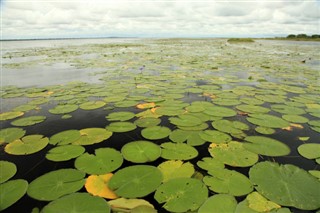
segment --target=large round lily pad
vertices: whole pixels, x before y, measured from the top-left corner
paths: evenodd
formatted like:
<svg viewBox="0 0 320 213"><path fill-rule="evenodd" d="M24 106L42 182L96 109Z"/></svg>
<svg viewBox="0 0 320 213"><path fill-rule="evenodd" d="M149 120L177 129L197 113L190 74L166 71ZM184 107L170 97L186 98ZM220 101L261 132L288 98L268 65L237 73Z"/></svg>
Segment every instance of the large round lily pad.
<svg viewBox="0 0 320 213"><path fill-rule="evenodd" d="M243 112L252 113L267 113L271 110L265 107L253 105L239 105L235 107L238 108L236 109L243 111Z"/></svg>
<svg viewBox="0 0 320 213"><path fill-rule="evenodd" d="M10 123L14 126L29 126L37 124L42 122L47 118L44 116L28 116L30 117L26 117L15 120Z"/></svg>
<svg viewBox="0 0 320 213"><path fill-rule="evenodd" d="M43 208L41 212L46 213L66 212L81 213L87 213L91 212L98 213L110 213L111 209L109 205L103 198L95 196L93 196L87 193L75 193L63 197L58 199L51 202Z"/></svg>
<svg viewBox="0 0 320 213"><path fill-rule="evenodd" d="M243 144L243 147L252 152L263 155L270 156L284 156L289 154L290 152L290 148L285 144L275 139L270 138L261 136L249 136L245 138L246 143Z"/></svg>
<svg viewBox="0 0 320 213"><path fill-rule="evenodd" d="M211 190L217 193L230 194L234 196L241 196L245 195L249 193L253 190L253 187L249 179L244 175L238 172L232 170L224 169L213 169L208 172L208 173L213 176L205 176L203 180L203 181L210 189Z"/></svg>
<svg viewBox="0 0 320 213"><path fill-rule="evenodd" d="M79 170L80 170L89 174L105 174L113 171L117 169L121 166L123 162L123 158L120 152L112 148L100 148L95 150L95 155L87 153L85 153L77 158L75 161L75 167Z"/></svg>
<svg viewBox="0 0 320 213"><path fill-rule="evenodd" d="M202 139L208 142L215 143L226 143L232 140L231 136L223 132L218 131L214 130L205 130L199 134Z"/></svg>
<svg viewBox="0 0 320 213"><path fill-rule="evenodd" d="M79 130L67 130L57 133L50 137L49 143L53 145L64 145L72 143L80 138L81 135L80 134Z"/></svg>
<svg viewBox="0 0 320 213"><path fill-rule="evenodd" d="M189 160L195 158L198 154L198 150L193 147L184 143L176 143L166 142L168 143L163 143L161 144L162 150L161 157L165 159L172 160Z"/></svg>
<svg viewBox="0 0 320 213"><path fill-rule="evenodd" d="M58 105L55 107L51 109L49 109L49 112L53 114L65 114L70 113L77 110L78 109L78 105L72 104L66 104L64 105Z"/></svg>
<svg viewBox="0 0 320 213"><path fill-rule="evenodd" d="M41 176L37 178L31 182L27 191L28 195L33 198L38 200L45 201L49 201L54 200L65 195L73 193L81 189L85 182L85 173L82 172L75 169L60 169L58 170L52 171Z"/></svg>
<svg viewBox="0 0 320 213"><path fill-rule="evenodd" d="M306 123L310 120L309 119L303 116L298 115L286 114L287 115L283 115L282 118L287 121L295 123Z"/></svg>
<svg viewBox="0 0 320 213"><path fill-rule="evenodd" d="M43 137L43 135L29 135L19 139L18 139L6 145L5 150L8 154L17 155L26 155L35 153L41 150L47 146L49 140L47 137Z"/></svg>
<svg viewBox="0 0 320 213"><path fill-rule="evenodd" d="M194 116L190 115L185 114L187 115L179 115L179 117L173 117L169 118L170 122L171 123L177 126L187 126L187 127L200 125L203 122L198 118Z"/></svg>
<svg viewBox="0 0 320 213"><path fill-rule="evenodd" d="M108 121L126 121L131 119L136 115L132 112L120 111L122 112L113 112L109 114L106 118Z"/></svg>
<svg viewBox="0 0 320 213"><path fill-rule="evenodd" d="M211 156L225 164L236 167L246 167L254 165L258 160L258 155L255 153L249 151L244 148L242 143L231 141L232 142L218 144L212 143L209 148L209 153L210 151Z"/></svg>
<svg viewBox="0 0 320 213"><path fill-rule="evenodd" d="M137 128L137 127L134 123L128 122L112 122L114 123L110 123L106 128L108 130L113 132L117 132L119 133L124 132L128 132L133 130Z"/></svg>
<svg viewBox="0 0 320 213"><path fill-rule="evenodd" d="M10 127L12 128L8 128L2 129L0 131L0 144L5 143L9 143L24 136L26 132L26 131L21 128L20 128Z"/></svg>
<svg viewBox="0 0 320 213"><path fill-rule="evenodd" d="M145 128L148 127L156 126L160 124L161 123L161 119L159 118L148 117L144 118L141 118L135 121L134 123L139 127Z"/></svg>
<svg viewBox="0 0 320 213"><path fill-rule="evenodd" d="M0 121L8 120L16 118L21 116L24 115L24 112L18 111L9 111L11 112L6 112L0 113Z"/></svg>
<svg viewBox="0 0 320 213"><path fill-rule="evenodd" d="M185 177L190 177L194 174L195 170L193 166L190 162L183 163L182 161L178 160L169 160L171 161L166 161L160 164L158 167L162 173L163 175L163 182L166 182L171 179Z"/></svg>
<svg viewBox="0 0 320 213"><path fill-rule="evenodd" d="M122 169L116 172L110 180L109 183L109 188L115 192L119 196L127 198L134 198L143 197L155 191L161 183L163 178L161 171L157 168L153 166L143 165L136 165L134 166L130 166Z"/></svg>
<svg viewBox="0 0 320 213"><path fill-rule="evenodd" d="M273 110L282 114L299 115L307 113L302 109L298 107L291 106L279 104L276 104L271 106L272 110Z"/></svg>
<svg viewBox="0 0 320 213"><path fill-rule="evenodd" d="M231 117L236 115L237 113L233 110L225 107L213 106L211 107L207 107L204 112L206 114L218 117Z"/></svg>
<svg viewBox="0 0 320 213"><path fill-rule="evenodd" d="M320 158L320 144L316 143L307 143L299 146L298 149L299 154L308 159L315 159Z"/></svg>
<svg viewBox="0 0 320 213"><path fill-rule="evenodd" d="M80 132L81 137L76 140L72 142L72 144L77 145L91 145L97 143L99 143L111 137L113 133L105 129L101 128L87 128L85 129L81 129Z"/></svg>
<svg viewBox="0 0 320 213"><path fill-rule="evenodd" d="M142 130L141 133L142 136L147 139L152 140L162 139L168 137L170 135L171 131L168 127L160 126L154 126L152 127L148 127Z"/></svg>
<svg viewBox="0 0 320 213"><path fill-rule="evenodd" d="M161 149L158 145L148 141L134 141L124 145L121 150L121 152L124 158L125 159L132 162L137 163L142 163L155 161L156 159L160 157L161 153Z"/></svg>
<svg viewBox="0 0 320 213"><path fill-rule="evenodd" d="M88 110L92 110L100 108L106 105L106 103L102 101L90 101L88 102L82 103L79 107L81 108L79 109Z"/></svg>
<svg viewBox="0 0 320 213"><path fill-rule="evenodd" d="M208 198L199 209L198 212L199 213L227 213L231 212L230 213L236 212L235 211L237 205L237 202L235 198L231 195L225 194L217 194Z"/></svg>
<svg viewBox="0 0 320 213"><path fill-rule="evenodd" d="M157 202L161 204L164 203L163 208L171 212L183 212L194 211L200 207L205 201L208 197L208 191L207 187L203 183L203 182L197 179L189 178L176 178L170 180L159 187L156 192L154 196Z"/></svg>
<svg viewBox="0 0 320 213"><path fill-rule="evenodd" d="M16 174L17 170L17 168L15 164L11 162L7 161L0 161L0 183L2 183L8 180Z"/></svg>
<svg viewBox="0 0 320 213"><path fill-rule="evenodd" d="M287 127L290 125L289 122L286 121L281 118L272 115L266 114L250 114L250 117L247 118L248 121L253 124L260 126L272 128L282 128Z"/></svg>
<svg viewBox="0 0 320 213"><path fill-rule="evenodd" d="M71 159L75 158L79 156L85 152L85 148L81 146L77 145L65 145L57 147L50 149L46 155L46 158L49 160L57 162L63 161L67 161Z"/></svg>
<svg viewBox="0 0 320 213"><path fill-rule="evenodd" d="M210 157L205 157L203 158L202 159L202 160L197 162L197 165L202 169L209 171L219 169L223 169L225 166L222 162L214 158Z"/></svg>
<svg viewBox="0 0 320 213"><path fill-rule="evenodd" d="M18 179L16 180L11 180L7 182L0 184L0 192L1 190L0 197L0 211L4 210L9 207L15 203L21 198L24 196L27 190L28 186L28 182L22 179Z"/></svg>
<svg viewBox="0 0 320 213"><path fill-rule="evenodd" d="M310 174L308 172L293 165L288 164L284 165L280 165L276 163L269 162L261 162L255 165L250 169L249 173L250 179L255 186L256 190L262 195L268 199L280 205L287 206L292 206L304 210L314 210L320 208L319 195L320 197L320 184L319 180Z"/></svg>

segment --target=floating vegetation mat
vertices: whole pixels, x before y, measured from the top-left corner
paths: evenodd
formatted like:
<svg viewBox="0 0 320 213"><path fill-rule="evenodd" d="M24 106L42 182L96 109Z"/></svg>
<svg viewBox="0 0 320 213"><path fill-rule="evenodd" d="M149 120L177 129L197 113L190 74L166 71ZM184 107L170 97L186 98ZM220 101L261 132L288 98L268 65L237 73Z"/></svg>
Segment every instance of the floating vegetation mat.
<svg viewBox="0 0 320 213"><path fill-rule="evenodd" d="M320 46L259 41L251 43L230 43L222 39L155 39L151 40L130 40L126 43L102 44L86 44L75 46L40 48L29 48L6 52L3 56L3 81L12 72L21 72L15 77L21 79L28 78L26 70L43 66L47 69L61 63L66 64L81 73L84 69L88 75L95 78L94 82L86 81L74 81L68 78L68 68L64 72L66 83L55 82L56 76L50 75L48 82L39 82L35 75L33 86L8 85L1 88L0 139L0 212L129 212L133 213L176 212L220 213L225 212L247 213L252 212L318 212L320 207L320 77L318 68L307 64L320 59ZM24 56L26 62L16 62Z"/></svg>

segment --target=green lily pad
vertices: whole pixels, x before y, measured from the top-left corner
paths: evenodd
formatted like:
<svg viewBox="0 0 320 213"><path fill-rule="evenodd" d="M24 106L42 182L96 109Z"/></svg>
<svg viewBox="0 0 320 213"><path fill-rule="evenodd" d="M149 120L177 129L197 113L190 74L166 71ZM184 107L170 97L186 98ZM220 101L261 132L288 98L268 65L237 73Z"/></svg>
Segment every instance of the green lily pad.
<svg viewBox="0 0 320 213"><path fill-rule="evenodd" d="M255 186L256 190L262 195L268 199L280 205L296 207L296 208L304 210L314 210L320 207L319 197L320 193L320 184L319 180L310 174L308 172L293 165L288 164L284 165L280 165L276 163L268 162L259 162L250 169L249 174L250 179Z"/></svg>
<svg viewBox="0 0 320 213"><path fill-rule="evenodd" d="M228 133L237 138L242 138L246 136L246 134L242 131L246 130L249 130L249 126L246 124L242 122L238 121L220 120L217 120L212 122L212 126L216 129L222 132Z"/></svg>
<svg viewBox="0 0 320 213"><path fill-rule="evenodd" d="M320 171L318 170L309 170L308 172L315 177L319 179L320 182Z"/></svg>
<svg viewBox="0 0 320 213"><path fill-rule="evenodd" d="M185 127L196 126L202 124L202 121L198 118L194 116L190 115L179 115L179 117L173 117L169 118L170 123L171 123L177 126L187 126Z"/></svg>
<svg viewBox="0 0 320 213"><path fill-rule="evenodd" d="M188 111L186 112L191 112L196 113L197 112L201 112L205 110L205 107L204 107L200 105L189 105L191 106L187 106L185 109Z"/></svg>
<svg viewBox="0 0 320 213"><path fill-rule="evenodd" d="M251 105L239 105L235 107L238 108L236 109L243 111L243 112L252 113L267 113L271 110L269 109L261 106Z"/></svg>
<svg viewBox="0 0 320 213"><path fill-rule="evenodd" d="M87 153L85 153L77 158L75 161L75 167L79 170L85 172L89 174L93 174L100 175L112 172L119 168L122 164L123 162L123 158L120 152L112 148L100 148L95 150L95 155Z"/></svg>
<svg viewBox="0 0 320 213"><path fill-rule="evenodd" d="M137 127L134 123L128 122L112 122L114 123L110 123L106 128L108 130L113 132L117 132L119 133L124 132L128 132L133 130L137 128Z"/></svg>
<svg viewBox="0 0 320 213"><path fill-rule="evenodd" d="M9 111L11 112L6 112L0 113L0 121L8 120L16 118L21 116L24 115L24 112L18 111Z"/></svg>
<svg viewBox="0 0 320 213"><path fill-rule="evenodd" d="M35 153L41 150L47 146L48 144L49 139L47 137L43 137L43 135L29 135L19 139L18 139L10 143L5 146L5 152L9 154L16 155L26 155Z"/></svg>
<svg viewBox="0 0 320 213"><path fill-rule="evenodd" d="M219 169L224 169L224 167L225 167L223 163L214 158L209 157L206 157L202 158L202 160L197 162L197 165L202 169L209 171Z"/></svg>
<svg viewBox="0 0 320 213"><path fill-rule="evenodd" d="M217 98L215 99L214 99L211 101L215 104L225 106L232 106L239 105L241 103L238 99L228 98Z"/></svg>
<svg viewBox="0 0 320 213"><path fill-rule="evenodd" d="M169 136L170 140L177 143L182 143L186 141L188 145L195 146L203 145L206 142L199 136L200 131L189 131L177 129L173 131L172 131L170 135Z"/></svg>
<svg viewBox="0 0 320 213"><path fill-rule="evenodd" d="M252 209L259 212L270 212L271 210L280 209L281 207L281 206L273 202L268 200L260 194L257 192L253 192L249 194L246 199L248 202L248 206Z"/></svg>
<svg viewBox="0 0 320 213"><path fill-rule="evenodd" d="M209 148L209 152L211 156L225 164L236 167L246 167L254 165L258 160L258 155L255 153L251 152L244 148L242 143L231 141L232 142L218 144L212 143Z"/></svg>
<svg viewBox="0 0 320 213"><path fill-rule="evenodd" d="M294 123L306 123L310 120L309 119L299 115L293 115L289 114L291 115L285 114L287 115L283 115L282 118L287 121Z"/></svg>
<svg viewBox="0 0 320 213"><path fill-rule="evenodd" d="M77 212L81 212L86 213L84 212L106 213L110 213L111 209L109 205L103 198L95 196L93 196L87 193L75 193L73 194L67 195L51 202L44 207L41 212L46 213L67 212L72 212L76 213Z"/></svg>
<svg viewBox="0 0 320 213"><path fill-rule="evenodd" d="M17 171L17 168L15 164L11 162L5 161L0 161L0 183L4 183L5 182L15 175Z"/></svg>
<svg viewBox="0 0 320 213"><path fill-rule="evenodd" d="M211 107L207 107L205 111L203 112L206 114L218 117L232 117L236 115L237 114L234 110L224 107L213 106Z"/></svg>
<svg viewBox="0 0 320 213"><path fill-rule="evenodd" d="M66 130L61 132L60 132L50 137L49 143L53 145L63 145L70 144L79 139L81 135L80 134L79 130Z"/></svg>
<svg viewBox="0 0 320 213"><path fill-rule="evenodd" d="M149 117L145 117L147 118L141 118L135 121L134 123L139 127L145 128L148 127L156 126L160 124L161 123L161 119L157 118Z"/></svg>
<svg viewBox="0 0 320 213"><path fill-rule="evenodd" d="M188 127L184 126L178 126L179 129L187 131L199 131L204 130L208 128L208 124L206 123L202 123L202 124L195 126Z"/></svg>
<svg viewBox="0 0 320 213"><path fill-rule="evenodd" d="M189 160L195 158L197 155L198 157L198 150L193 147L189 145L182 143L176 143L166 142L168 143L163 143L161 144L162 150L161 157L165 159L172 160Z"/></svg>
<svg viewBox="0 0 320 213"><path fill-rule="evenodd" d="M109 188L115 192L119 196L126 198L134 198L143 197L155 191L161 183L163 178L161 171L157 168L153 166L143 165L137 165L133 166L130 166L119 170L113 175L108 184Z"/></svg>
<svg viewBox="0 0 320 213"><path fill-rule="evenodd" d="M247 142L243 144L244 148L252 152L263 155L270 156L284 156L289 154L290 152L290 148L285 144L277 140L271 138L260 136L249 136L244 139Z"/></svg>
<svg viewBox="0 0 320 213"><path fill-rule="evenodd" d="M131 210L131 213L132 213L133 209L143 206L146 207L146 206L152 208L154 211L154 206L147 201L143 199L133 199L119 198L117 199L108 201L108 202L112 209L116 209L116 211L124 211ZM149 212L152 213L157 213L155 212ZM143 213L144 213L144 211L140 212ZM149 213L147 210L146 213Z"/></svg>
<svg viewBox="0 0 320 213"><path fill-rule="evenodd" d="M269 135L274 134L276 131L274 129L267 127L258 126L255 128L255 132L256 130L257 132L262 134Z"/></svg>
<svg viewBox="0 0 320 213"><path fill-rule="evenodd" d="M32 181L29 185L27 192L28 195L36 200L47 201L55 200L65 195L73 193L79 190L84 186L85 180L85 173L82 172L75 169L61 169L52 171L41 176Z"/></svg>
<svg viewBox="0 0 320 213"><path fill-rule="evenodd" d="M80 104L79 108L85 110L92 110L100 108L106 105L106 103L102 101L91 101L87 102Z"/></svg>
<svg viewBox="0 0 320 213"><path fill-rule="evenodd" d="M208 142L215 143L226 143L231 141L232 140L231 136L223 132L218 131L214 130L205 130L199 134L202 139Z"/></svg>
<svg viewBox="0 0 320 213"><path fill-rule="evenodd" d="M14 141L15 140L19 139L25 135L26 131L21 128L16 128L12 127L14 128L9 128L1 129L0 132L0 144L5 143L9 143Z"/></svg>
<svg viewBox="0 0 320 213"><path fill-rule="evenodd" d="M39 108L38 107L38 106L30 104L24 104L19 106L18 106L13 109L13 111L16 111L21 112L19 111L25 112L35 109Z"/></svg>
<svg viewBox="0 0 320 213"><path fill-rule="evenodd" d="M276 104L277 105L273 105L272 104L271 109L274 111L278 112L282 114L299 115L305 114L306 113L305 110L302 109L298 107L295 107L286 105Z"/></svg>
<svg viewBox="0 0 320 213"><path fill-rule="evenodd" d="M55 162L66 161L75 158L79 156L85 152L85 148L81 146L77 145L64 145L62 146L57 147L50 149L46 155L46 157L47 159Z"/></svg>
<svg viewBox="0 0 320 213"><path fill-rule="evenodd" d="M208 173L213 176L205 176L203 180L203 181L210 189L211 190L217 193L230 194L234 196L241 196L245 195L249 193L253 190L253 187L249 179L244 175L238 172L232 170L224 169L213 169L208 172Z"/></svg>
<svg viewBox="0 0 320 213"><path fill-rule="evenodd" d="M72 118L72 115L68 114L65 114L60 117L63 119L67 119Z"/></svg>
<svg viewBox="0 0 320 213"><path fill-rule="evenodd" d="M307 143L299 146L298 149L299 154L308 159L315 159L320 158L320 144L316 143Z"/></svg>
<svg viewBox="0 0 320 213"><path fill-rule="evenodd" d="M161 149L158 145L148 141L134 141L124 145L121 150L121 152L124 158L125 159L131 162L138 163L152 162L159 158L161 154Z"/></svg>
<svg viewBox="0 0 320 213"><path fill-rule="evenodd" d="M37 124L42 122L47 118L44 116L28 116L30 117L21 118L13 121L10 123L14 126L29 126Z"/></svg>
<svg viewBox="0 0 320 213"><path fill-rule="evenodd" d="M247 97L245 98L241 98L240 101L248 105L262 105L264 102L255 98L251 98Z"/></svg>
<svg viewBox="0 0 320 213"><path fill-rule="evenodd" d="M237 206L237 202L235 198L231 195L225 194L218 194L210 197L206 200L200 208L199 207L198 213L220 213L224 212L225 213L230 212L235 212L236 206Z"/></svg>
<svg viewBox="0 0 320 213"><path fill-rule="evenodd" d="M113 105L116 107L123 107L123 108L136 106L138 103L137 101L131 100L126 100L118 102L117 102Z"/></svg>
<svg viewBox="0 0 320 213"><path fill-rule="evenodd" d="M106 140L111 137L113 133L105 129L101 128L85 128L87 129L82 129L79 131L81 136L80 138L72 142L73 145L90 145L102 142L102 141Z"/></svg>
<svg viewBox="0 0 320 213"><path fill-rule="evenodd" d="M160 126L155 126L151 127L148 127L144 129L141 131L141 135L145 138L151 140L156 140L165 138L169 136L171 132L171 131L168 127Z"/></svg>
<svg viewBox="0 0 320 213"><path fill-rule="evenodd" d="M109 121L126 121L131 119L136 116L135 115L135 114L131 112L121 111L123 112L115 112L111 113L105 118Z"/></svg>
<svg viewBox="0 0 320 213"><path fill-rule="evenodd" d="M164 203L163 208L171 212L183 212L194 211L200 207L205 201L208 197L208 190L206 186L199 180L191 178L176 178L162 184L157 190L154 197L159 204Z"/></svg>
<svg viewBox="0 0 320 213"><path fill-rule="evenodd" d="M4 183L0 184L0 192L1 190L0 197L0 211L4 210L11 206L24 196L27 190L28 186L28 182L22 179L17 179L15 180L11 180Z"/></svg>
<svg viewBox="0 0 320 213"><path fill-rule="evenodd" d="M67 114L77 110L78 109L78 105L70 104L67 104L63 105L58 105L55 107L51 109L49 109L49 112L53 114Z"/></svg>
<svg viewBox="0 0 320 213"><path fill-rule="evenodd" d="M166 182L171 179L185 177L190 177L194 174L195 170L193 166L190 162L183 163L182 161L178 160L169 160L171 161L166 161L162 163L158 166L159 170L162 172L163 176L163 182Z"/></svg>
<svg viewBox="0 0 320 213"><path fill-rule="evenodd" d="M289 122L286 121L281 118L272 115L266 114L250 114L248 118L246 119L251 123L260 126L272 128L282 128L287 127L290 125Z"/></svg>

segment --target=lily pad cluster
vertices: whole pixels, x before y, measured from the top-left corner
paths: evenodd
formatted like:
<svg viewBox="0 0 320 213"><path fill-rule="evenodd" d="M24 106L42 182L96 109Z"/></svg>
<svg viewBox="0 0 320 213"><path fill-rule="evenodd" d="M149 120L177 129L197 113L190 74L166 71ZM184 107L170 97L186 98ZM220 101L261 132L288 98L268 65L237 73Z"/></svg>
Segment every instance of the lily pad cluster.
<svg viewBox="0 0 320 213"><path fill-rule="evenodd" d="M1 88L0 98L8 106L0 115L0 142L5 158L0 160L0 210L13 208L22 197L42 201L41 212L160 212L165 210L169 212L290 212L292 207L305 211L317 211L320 207L319 155L320 109L317 71L294 61L298 55L288 56L272 51L296 51L290 46L274 46L250 44L250 48L239 48L238 44L225 44L226 40L161 39L127 44L90 44L78 47L64 48L60 47L46 48L37 51L21 50L17 52L6 53L4 57L47 55L42 64L50 64L62 60L79 69L102 69L90 74L98 78L99 83L71 82L64 85L22 88L7 86ZM276 163L282 157L288 157L293 153L299 153L298 157L312 164L314 169L308 171L288 163ZM28 182L18 173L25 166L35 170L46 163L53 166ZM34 166L23 159L39 155L43 159ZM316 57L319 53L307 47L303 50ZM291 131L298 141L288 141L285 136L291 135ZM24 67L28 64L17 66L5 64L5 69ZM80 60L87 54L95 54L95 58ZM294 151L292 143L300 143Z"/></svg>

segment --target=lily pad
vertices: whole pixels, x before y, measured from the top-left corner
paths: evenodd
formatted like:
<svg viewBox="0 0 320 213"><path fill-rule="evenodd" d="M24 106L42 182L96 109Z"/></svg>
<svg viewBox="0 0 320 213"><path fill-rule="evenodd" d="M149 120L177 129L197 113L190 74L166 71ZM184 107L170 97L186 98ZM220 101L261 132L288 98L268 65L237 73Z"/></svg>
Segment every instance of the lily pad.
<svg viewBox="0 0 320 213"><path fill-rule="evenodd" d="M197 146L201 145L205 143L205 139L204 141L200 136L200 131L189 131L177 129L173 131L172 131L169 137L173 142L180 143L187 141L187 144L193 146Z"/></svg>
<svg viewBox="0 0 320 213"><path fill-rule="evenodd" d="M163 176L163 182L166 182L171 179L185 177L190 177L194 174L195 170L193 166L190 162L183 163L182 161L178 160L169 160L171 161L166 161L162 163L158 166L159 170L162 172Z"/></svg>
<svg viewBox="0 0 320 213"><path fill-rule="evenodd" d="M309 119L299 115L283 115L282 118L287 121L294 123L306 123L310 120Z"/></svg>
<svg viewBox="0 0 320 213"><path fill-rule="evenodd" d="M111 137L113 133L112 132L102 128L85 128L87 129L82 129L79 131L81 136L80 138L72 142L73 145L90 145L102 142L102 141L106 140Z"/></svg>
<svg viewBox="0 0 320 213"><path fill-rule="evenodd" d="M113 175L112 173L107 173L109 174L99 175L90 175L86 180L85 187L87 191L88 192L93 195L109 199L116 199L117 197L117 196L113 191L109 189L108 184L109 181Z"/></svg>
<svg viewBox="0 0 320 213"><path fill-rule="evenodd" d="M77 158L75 161L75 167L79 170L85 172L89 174L95 174L99 175L108 173L114 171L119 168L122 164L123 162L123 158L120 152L112 148L100 148L95 150L95 155L87 153L85 153Z"/></svg>
<svg viewBox="0 0 320 213"><path fill-rule="evenodd" d="M157 145L151 142L147 141L134 141L124 145L121 150L121 152L124 158L125 159L132 162L137 163L143 163L150 162L154 161L160 157L161 153L161 148Z"/></svg>
<svg viewBox="0 0 320 213"><path fill-rule="evenodd" d="M246 167L254 165L258 160L258 155L255 153L249 151L244 148L242 143L231 141L232 142L218 144L212 143L209 148L209 152L211 156L225 164L236 167Z"/></svg>
<svg viewBox="0 0 320 213"><path fill-rule="evenodd" d="M171 212L183 212L194 211L200 207L205 201L208 197L208 190L206 186L199 180L191 178L176 178L162 184L157 190L154 197L159 204L164 203L163 208Z"/></svg>
<svg viewBox="0 0 320 213"><path fill-rule="evenodd" d="M137 128L137 127L134 123L128 122L112 122L114 123L110 123L106 128L108 130L113 132L117 132L119 133L124 132L128 132L133 130Z"/></svg>
<svg viewBox="0 0 320 213"><path fill-rule="evenodd" d="M147 118L141 118L135 121L134 123L139 127L145 128L148 127L156 126L160 124L161 123L161 119L157 118L149 117L145 117Z"/></svg>
<svg viewBox="0 0 320 213"><path fill-rule="evenodd" d="M237 206L237 202L235 198L231 195L225 194L218 194L210 197L206 200L200 208L199 207L198 213L220 213L224 212L225 213L230 212L235 212L236 206Z"/></svg>
<svg viewBox="0 0 320 213"><path fill-rule="evenodd" d="M232 117L236 115L237 114L234 110L224 107L213 106L211 107L207 107L205 111L203 112L206 114L218 117Z"/></svg>
<svg viewBox="0 0 320 213"><path fill-rule="evenodd" d="M195 158L197 155L198 157L198 150L193 147L189 145L182 143L176 143L166 142L168 143L163 143L161 144L162 150L161 157L165 159L172 160L189 160Z"/></svg>
<svg viewBox="0 0 320 213"><path fill-rule="evenodd" d="M205 130L199 134L202 139L208 142L215 143L226 143L231 141L232 140L231 136L223 132L218 131L214 130Z"/></svg>
<svg viewBox="0 0 320 213"><path fill-rule="evenodd" d="M11 162L7 161L0 161L0 183L4 183L5 182L15 175L17 171L17 168L15 164Z"/></svg>
<svg viewBox="0 0 320 213"><path fill-rule="evenodd" d="M249 193L253 190L253 187L249 179L244 175L238 172L232 170L224 169L213 169L208 172L208 173L213 176L205 176L203 180L203 181L210 189L211 190L217 193L230 194L234 196L241 196L245 195Z"/></svg>
<svg viewBox="0 0 320 213"><path fill-rule="evenodd" d="M18 111L9 111L11 112L6 112L0 113L0 121L8 120L16 118L21 116L24 115L24 112Z"/></svg>
<svg viewBox="0 0 320 213"><path fill-rule="evenodd" d="M29 196L37 200L46 201L56 200L56 199L68 194L74 193L82 188L85 182L85 173L82 172L75 169L61 169L52 171L41 176L32 181L29 185L27 192Z"/></svg>
<svg viewBox="0 0 320 213"><path fill-rule="evenodd" d="M90 102L86 102L79 105L80 109L87 110L92 110L100 108L106 105L106 103L102 101L88 101Z"/></svg>
<svg viewBox="0 0 320 213"><path fill-rule="evenodd" d="M81 135L80 134L79 130L66 130L61 132L60 132L50 137L49 143L53 145L63 145L70 144L79 139Z"/></svg>
<svg viewBox="0 0 320 213"><path fill-rule="evenodd" d="M289 154L290 152L290 148L285 144L275 139L270 138L261 136L249 136L244 139L247 142L243 144L244 148L252 152L263 155L270 156L284 156Z"/></svg>
<svg viewBox="0 0 320 213"><path fill-rule="evenodd" d="M141 135L145 138L151 140L156 140L165 138L169 136L171 132L171 131L168 127L160 126L155 126L151 127L148 127L144 129L141 131Z"/></svg>
<svg viewBox="0 0 320 213"><path fill-rule="evenodd" d="M28 186L28 182L22 179L17 179L15 180L11 180L4 183L0 184L0 192L1 190L0 197L0 211L4 210L11 206L24 196L27 190Z"/></svg>
<svg viewBox="0 0 320 213"><path fill-rule="evenodd" d="M286 105L276 104L271 106L272 110L278 112L282 114L299 115L305 114L306 112L302 109L298 107L295 107Z"/></svg>
<svg viewBox="0 0 320 213"><path fill-rule="evenodd" d="M71 159L75 158L79 156L85 152L85 148L81 146L77 145L64 145L62 146L61 146L50 149L46 155L46 158L49 160L56 162L67 161Z"/></svg>
<svg viewBox="0 0 320 213"><path fill-rule="evenodd" d="M47 146L48 144L49 139L47 137L43 137L43 135L29 135L19 139L18 139L10 143L5 146L5 152L9 154L16 155L26 155L35 153L41 150Z"/></svg>
<svg viewBox="0 0 320 213"><path fill-rule="evenodd" d="M111 209L109 205L103 198L95 196L93 196L87 193L76 193L68 195L67 195L51 202L43 208L41 212L46 213L67 212L85 212L106 213L110 213Z"/></svg>
<svg viewBox="0 0 320 213"><path fill-rule="evenodd" d="M308 159L315 159L320 158L320 144L316 143L307 143L299 146L298 149L299 154Z"/></svg>
<svg viewBox="0 0 320 213"><path fill-rule="evenodd" d="M12 127L10 128L1 129L0 132L0 144L5 143L9 143L14 141L15 140L19 139L25 135L26 131L21 128L17 128Z"/></svg>
<svg viewBox="0 0 320 213"><path fill-rule="evenodd" d="M152 166L144 165L134 165L136 166L131 166L118 170L113 176L109 182L109 188L115 192L119 196L126 198L136 198L143 197L155 191L161 183L163 178L161 171L157 168Z"/></svg>
<svg viewBox="0 0 320 213"><path fill-rule="evenodd" d="M209 157L205 157L203 158L202 159L202 160L197 162L197 165L202 169L209 171L219 169L223 169L225 167L223 163L214 158Z"/></svg>
<svg viewBox="0 0 320 213"><path fill-rule="evenodd" d="M271 110L269 109L261 106L251 105L239 105L235 107L238 108L236 109L243 111L243 112L252 113L267 113Z"/></svg>
<svg viewBox="0 0 320 213"><path fill-rule="evenodd" d="M249 194L246 199L248 202L248 206L252 209L259 212L270 212L271 210L280 209L281 207L281 206L271 201L268 201L267 199L257 192L253 192Z"/></svg>
<svg viewBox="0 0 320 213"><path fill-rule="evenodd" d="M131 119L136 116L135 115L133 112L129 112L124 111L120 112L115 112L111 113L105 118L109 121L126 121Z"/></svg>
<svg viewBox="0 0 320 213"><path fill-rule="evenodd" d="M274 134L276 131L274 129L267 127L258 126L255 128L255 132L256 130L257 132L262 134L269 135Z"/></svg>
<svg viewBox="0 0 320 213"><path fill-rule="evenodd" d="M287 127L290 125L289 122L286 121L281 118L272 115L266 114L250 114L248 118L246 119L251 123L260 126L272 128L282 128Z"/></svg>
<svg viewBox="0 0 320 213"><path fill-rule="evenodd" d="M262 195L268 199L280 205L296 207L296 208L304 210L314 210L320 207L319 197L320 193L320 184L319 180L310 174L306 171L295 166L290 164L280 165L276 163L268 162L259 162L250 169L249 174L250 179L255 186L256 190Z"/></svg>
<svg viewBox="0 0 320 213"><path fill-rule="evenodd" d="M58 105L55 107L51 109L49 109L49 112L53 114L67 114L77 110L78 109L78 105L70 104L67 104L63 105Z"/></svg>
<svg viewBox="0 0 320 213"><path fill-rule="evenodd" d="M10 123L14 126L29 126L37 124L42 122L47 118L44 116L28 116L30 117L26 117L15 120Z"/></svg>
<svg viewBox="0 0 320 213"><path fill-rule="evenodd" d="M145 208L146 206L151 208L154 209L154 206L147 201L143 199L133 199L119 198L114 200L108 201L108 202L112 209L116 209L118 212L118 210L123 211L131 210L131 213L132 213L132 210L138 207L144 206ZM156 213L156 210L155 212L141 211L141 213L145 213L143 212L150 213Z"/></svg>
<svg viewBox="0 0 320 213"><path fill-rule="evenodd" d="M242 131L247 130L249 130L249 126L243 122L237 121L221 120L217 120L212 122L212 126L216 129L222 132L229 133L233 136L238 138L242 138L246 136L244 132Z"/></svg>
<svg viewBox="0 0 320 213"><path fill-rule="evenodd" d="M169 118L170 123L171 123L177 126L187 126L185 127L196 126L202 124L202 121L198 118L194 116L190 115L179 115L179 117L173 117Z"/></svg>

